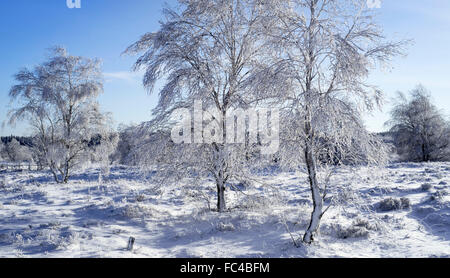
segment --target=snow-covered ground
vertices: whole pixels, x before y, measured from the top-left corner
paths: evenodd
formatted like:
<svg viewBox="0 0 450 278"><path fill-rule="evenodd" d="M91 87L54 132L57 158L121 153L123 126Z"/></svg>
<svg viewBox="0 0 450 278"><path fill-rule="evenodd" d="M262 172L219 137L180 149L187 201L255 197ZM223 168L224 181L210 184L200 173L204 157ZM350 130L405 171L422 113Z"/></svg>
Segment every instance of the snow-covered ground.
<svg viewBox="0 0 450 278"><path fill-rule="evenodd" d="M302 173L274 172L258 176L264 181L264 185L255 184L245 187L241 185L231 188L227 192L229 212L220 214L208 209L208 200L214 208L214 187L211 181L205 180L201 189L188 179L183 184L171 185L151 184L136 169L124 167L113 167L110 176L99 182L97 169L90 169L74 176L68 185L57 185L46 172L33 172L0 173L0 257L363 257L450 257L450 163L412 164L391 164L387 168L341 168L331 180L331 195L335 203L323 218L320 236L315 244L295 247L292 240L300 238L308 223L311 207L306 175ZM136 240L133 252L126 251L128 240L132 235ZM394 198L381 206L380 202L388 198ZM388 210L391 204L399 209Z"/></svg>

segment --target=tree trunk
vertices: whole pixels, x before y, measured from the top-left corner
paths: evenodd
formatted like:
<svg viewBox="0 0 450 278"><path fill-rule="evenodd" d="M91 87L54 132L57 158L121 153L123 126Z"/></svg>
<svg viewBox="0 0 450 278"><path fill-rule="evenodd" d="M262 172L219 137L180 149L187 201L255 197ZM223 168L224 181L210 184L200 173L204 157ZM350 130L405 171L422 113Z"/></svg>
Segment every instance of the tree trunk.
<svg viewBox="0 0 450 278"><path fill-rule="evenodd" d="M222 144L215 144L216 166L216 174L217 196L217 212L222 213L226 211L225 190L226 190L225 186L228 179L226 175L227 162L225 157L226 155L226 127L225 123L226 115L226 111L225 108L222 112L222 132L221 130L222 136Z"/></svg>
<svg viewBox="0 0 450 278"><path fill-rule="evenodd" d="M320 225L320 221L322 217L323 203L322 193L320 192L320 188L317 179L317 174L316 159L314 149L315 132L312 123L311 109L310 105L306 105L305 130L306 139L305 142L305 152L304 152L306 167L307 165L308 175L313 204L313 210L311 216L310 223L305 233L303 238L303 242L309 244L313 242L315 236L318 231ZM309 87L308 88L308 92L310 92Z"/></svg>
<svg viewBox="0 0 450 278"><path fill-rule="evenodd" d="M54 166L50 166L50 170L54 178L55 182L59 184L68 183L69 177L68 171L66 175L66 172L59 169L59 170L54 168ZM58 172L60 173L58 176Z"/></svg>
<svg viewBox="0 0 450 278"><path fill-rule="evenodd" d="M69 174L66 174L64 178L64 179L63 183L67 184L68 182L70 177Z"/></svg>
<svg viewBox="0 0 450 278"><path fill-rule="evenodd" d="M313 242L320 225L320 221L322 217L323 203L322 195L317 181L316 170L316 165L313 151L311 146L307 146L305 152L305 159L308 171L311 192L312 194L313 205L313 209L309 226L305 233L303 238L303 242L309 244Z"/></svg>
<svg viewBox="0 0 450 278"><path fill-rule="evenodd" d="M61 180L60 180L57 173L56 172L52 170L52 172L54 179L56 183L61 184L63 183L61 178Z"/></svg>
<svg viewBox="0 0 450 278"><path fill-rule="evenodd" d="M423 162L427 162L425 147L425 144L422 144L422 160Z"/></svg>
<svg viewBox="0 0 450 278"><path fill-rule="evenodd" d="M223 181L218 181L217 184L217 208L218 212L222 212L221 213L226 211L225 192L225 187Z"/></svg>
<svg viewBox="0 0 450 278"><path fill-rule="evenodd" d="M51 172L56 183L61 183L58 178L58 176L55 169L54 168L52 163L49 167L50 171Z"/></svg>

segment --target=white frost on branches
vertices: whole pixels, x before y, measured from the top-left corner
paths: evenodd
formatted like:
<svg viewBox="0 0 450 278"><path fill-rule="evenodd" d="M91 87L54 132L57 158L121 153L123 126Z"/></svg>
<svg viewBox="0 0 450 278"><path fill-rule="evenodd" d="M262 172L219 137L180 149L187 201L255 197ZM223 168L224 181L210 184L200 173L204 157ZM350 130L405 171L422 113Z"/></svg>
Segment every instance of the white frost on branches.
<svg viewBox="0 0 450 278"><path fill-rule="evenodd" d="M108 124L110 120L108 115L101 112L96 98L103 90L102 78L99 61L81 57L69 55L64 48L56 47L52 50L49 60L33 69L23 69L15 75L17 84L10 89L10 97L16 101L16 107L10 113L10 124L23 119L29 121L35 132L34 144L43 165L49 167L57 183L66 183L73 169L80 166L89 159L89 154L92 150L89 145L95 136L102 135L105 139L110 129Z"/></svg>
<svg viewBox="0 0 450 278"><path fill-rule="evenodd" d="M145 34L141 39L128 48L126 52L141 54L135 65L136 70L145 69L144 84L151 92L158 80L164 80L164 85L159 93L159 103L154 112L155 118L150 126L154 132L146 132L149 137L156 136L163 141L155 145L156 151L151 147L147 148L148 157L158 157L159 167L171 167L165 172L171 174L176 170L180 174L195 170L197 175L211 175L216 182L218 197L217 209L221 212L226 210L225 193L226 183L234 178L239 178L245 169L242 164L248 161L246 155L248 149L246 145L230 145L223 143L174 145L168 140L167 133L172 125L171 116L172 112L184 108L192 108L196 100L202 102L202 108L216 108L222 119L226 119L229 110L240 108L246 109L262 99L251 80L253 76L259 74L263 65L262 60L268 47L266 38L274 21L270 12L278 1L244 0L223 1L219 0L180 0L181 12L170 9L164 9L165 18L158 32ZM223 139L218 141L226 142L226 122L209 116L209 119L200 119L202 125L207 127L216 123L215 135Z"/></svg>
<svg viewBox="0 0 450 278"><path fill-rule="evenodd" d="M298 162L304 162L308 173L314 207L310 224L302 240L307 243L312 242L320 224L324 211L324 198L326 194L326 183L321 183L318 179L318 171L321 165L346 163L377 162L384 159L382 143L366 131L361 119L361 113L376 108L382 97L380 90L366 82L370 70L377 65L388 63L392 57L401 53L401 49L405 42L389 42L383 37L381 29L375 24L372 11L366 9L366 1L290 0L277 7L276 14L279 20L278 29L272 36L274 55L263 79L270 79L271 83L260 81L267 96L273 99L273 103L284 109L282 133L282 151L280 155L285 164L295 167Z"/></svg>
<svg viewBox="0 0 450 278"><path fill-rule="evenodd" d="M431 96L425 87L418 85L410 94L411 98L409 100L403 93L399 92L398 96L398 100L391 112L391 120L386 124L390 126L399 155L404 159L410 161L421 161L425 162L450 160L450 123L431 101Z"/></svg>

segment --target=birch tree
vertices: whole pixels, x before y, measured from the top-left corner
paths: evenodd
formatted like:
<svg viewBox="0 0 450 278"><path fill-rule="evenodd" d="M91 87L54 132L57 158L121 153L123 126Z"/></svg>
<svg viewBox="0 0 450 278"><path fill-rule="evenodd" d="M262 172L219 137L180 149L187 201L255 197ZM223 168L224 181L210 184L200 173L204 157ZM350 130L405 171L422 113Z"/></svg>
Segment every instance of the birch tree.
<svg viewBox="0 0 450 278"><path fill-rule="evenodd" d="M67 183L73 169L88 161L90 150L88 144L94 136L102 135L109 131L109 116L101 112L96 98L103 90L100 62L98 60L69 55L64 48L56 47L51 50L49 60L32 69L22 69L14 76L17 84L12 87L9 94L15 108L10 111L10 125L19 120L28 120L35 133L34 143L39 155L50 170L56 182L61 183Z"/></svg>
<svg viewBox="0 0 450 278"><path fill-rule="evenodd" d="M125 52L141 54L135 65L134 70L145 69L144 85L152 92L157 81L165 82L159 93L159 102L154 112L155 118L150 126L154 130L159 129L166 133L170 131L169 118L173 111L182 108L193 108L195 100L201 100L201 106L207 109L214 108L218 115L208 115L209 119L193 120L201 126L215 125L215 142L207 142L205 134L198 130L194 130L194 137L207 144L187 144L175 146L168 137L151 153L152 157L161 152L166 159L170 158L168 164L159 159L159 166L166 165L172 169L163 171L171 174L176 167L178 173L186 173L194 171L203 176L211 175L215 180L217 191L217 209L220 213L226 210L225 191L226 183L237 176L238 171L242 170L242 146L233 146L226 144L226 123L227 113L232 109L249 107L258 100L258 95L252 86L251 77L261 70L261 62L266 46L265 36L273 18L268 15L274 1L250 0L179 0L180 10L164 9L165 19L157 32L145 34L141 39L129 47ZM163 146L169 147L171 155ZM153 136L160 133L149 133Z"/></svg>
<svg viewBox="0 0 450 278"><path fill-rule="evenodd" d="M420 85L411 91L409 100L404 94L400 92L399 93L397 102L391 112L391 119L387 124L391 129L398 152L400 156L407 160L427 162L432 161L440 161L450 159L450 154L449 150L450 144L450 124L431 101L431 95L425 87Z"/></svg>
<svg viewBox="0 0 450 278"><path fill-rule="evenodd" d="M311 243L318 231L322 217L326 211L324 200L327 195L327 184L318 180L318 171L325 161L319 161L319 155L326 150L338 149L340 153L358 159L358 152L364 152L365 162L375 162L384 157L375 149L381 146L376 138L367 133L361 119L361 113L374 109L381 103L382 93L378 88L367 83L366 78L373 67L388 63L393 56L400 54L405 42L390 42L385 39L380 28L376 25L372 10L367 9L366 0L349 1L317 0L288 0L275 11L280 22L278 31L271 34L277 54L265 78L271 78L272 84L265 83L266 89L273 91L273 98L285 108L282 130L284 134L282 139L284 163L295 165L300 161L305 164L308 175L308 181L312 196L313 206L310 222L303 237L304 243ZM331 157L338 158L330 153Z"/></svg>

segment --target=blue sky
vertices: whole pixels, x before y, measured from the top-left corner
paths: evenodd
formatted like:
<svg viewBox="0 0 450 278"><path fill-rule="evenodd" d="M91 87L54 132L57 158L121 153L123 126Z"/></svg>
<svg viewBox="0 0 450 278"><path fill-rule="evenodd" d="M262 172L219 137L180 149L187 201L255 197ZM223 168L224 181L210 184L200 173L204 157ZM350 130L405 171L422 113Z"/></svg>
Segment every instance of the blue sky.
<svg viewBox="0 0 450 278"><path fill-rule="evenodd" d="M13 1L2 1L0 11L0 123L6 120L9 102L8 91L14 83L13 74L23 67L31 67L45 60L46 49L55 45L65 46L71 54L102 59L105 76L105 92L99 99L103 110L112 112L116 125L121 124L138 123L149 119L157 100L156 94L149 96L141 84L141 75L129 72L136 57L120 56L124 49L139 38L144 33L157 30L164 3L174 4L175 0L82 0L82 9L67 9L66 0L15 0ZM406 92L412 89L416 84L421 83L431 90L435 102L445 113L450 114L450 0L384 0L379 11L378 22L383 26L388 37L392 39L414 39L416 43L408 48L408 57L395 59L393 69L375 70L370 77L370 82L379 86L385 93L387 102L383 111L378 111L365 117L367 126L372 131L384 131L383 123L387 120L390 107L389 99L399 90ZM29 135L26 123L20 123L14 127L8 126L0 127L0 136L13 134Z"/></svg>

